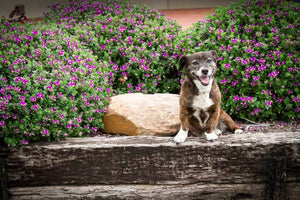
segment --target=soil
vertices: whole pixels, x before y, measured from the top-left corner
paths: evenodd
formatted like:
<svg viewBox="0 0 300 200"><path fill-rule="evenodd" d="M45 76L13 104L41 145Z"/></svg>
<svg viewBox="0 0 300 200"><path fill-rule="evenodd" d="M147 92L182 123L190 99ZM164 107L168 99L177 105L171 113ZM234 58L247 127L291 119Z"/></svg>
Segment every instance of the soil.
<svg viewBox="0 0 300 200"><path fill-rule="evenodd" d="M290 122L275 121L277 122L254 123L256 122L244 122L238 123L239 127L241 127L246 133L249 132L263 132L267 133L274 132L300 132L300 121L295 121L288 123Z"/></svg>

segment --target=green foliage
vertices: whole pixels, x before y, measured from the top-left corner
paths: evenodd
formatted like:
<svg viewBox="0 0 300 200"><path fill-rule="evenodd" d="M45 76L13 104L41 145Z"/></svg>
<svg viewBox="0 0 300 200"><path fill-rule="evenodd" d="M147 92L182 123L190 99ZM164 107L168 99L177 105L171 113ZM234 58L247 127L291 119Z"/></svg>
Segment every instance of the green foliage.
<svg viewBox="0 0 300 200"><path fill-rule="evenodd" d="M107 63L113 74L113 87L115 94L131 92L143 92L147 93L164 92L174 92L178 90L179 77L177 73L177 61L179 57L178 51L174 44L174 40L178 35L180 28L178 24L168 19L158 11L136 5L131 5L124 1L114 1L108 2L84 0L85 1L74 1L68 9L61 7L55 7L51 12L46 15L45 20L49 23L56 20L65 25L66 29L64 30L79 37L80 42L87 48L91 50L97 57L99 61Z"/></svg>
<svg viewBox="0 0 300 200"><path fill-rule="evenodd" d="M299 119L300 106L299 85L300 74L299 71L299 27L299 7L290 2L274 0L249 0L238 3L234 3L227 7L221 7L215 10L215 14L209 16L204 20L193 25L193 27L182 33L178 41L182 49L186 48L188 53L203 51L214 49L218 51L218 68L217 77L223 97L223 108L235 118L245 119L246 118L258 121L271 120L279 120L290 121Z"/></svg>
<svg viewBox="0 0 300 200"><path fill-rule="evenodd" d="M53 5L50 12L45 15L44 22L35 24L27 23L22 24L1 20L0 33L0 139L12 146L40 140L52 141L71 136L95 136L103 126L102 120L111 96L122 93L139 92L149 93L162 92L179 92L179 78L177 70L177 63L182 54L211 50L217 50L219 68L217 76L223 96L223 108L235 118L247 118L259 121L271 119L289 121L299 119L300 106L299 87L299 21L299 9L294 3L266 0L254 0L233 4L225 8L218 8L214 14L185 31L180 31L180 26L175 22L169 20L157 11L144 7L132 5L124 1L104 1L80 0L72 1L69 7Z"/></svg>
<svg viewBox="0 0 300 200"><path fill-rule="evenodd" d="M2 32L0 50L0 98L1 102L0 113L0 139L3 138L4 142L10 145L26 144L30 141L45 140L49 141L71 136L77 136L96 135L103 126L102 120L110 98L114 94L133 92L148 92L148 93L173 91L178 89L179 78L177 74L176 65L179 55L173 52L173 40L179 32L179 25L167 19L157 11L144 7L132 5L124 1L99 1L84 0L80 1L72 1L70 7L61 7L54 4L49 13L45 15L44 22L36 24L28 23L21 24L2 20L0 26Z"/></svg>
<svg viewBox="0 0 300 200"><path fill-rule="evenodd" d="M103 127L102 118L106 109L110 95L111 87L109 83L109 72L104 63L99 63L94 55L87 49L72 35L61 31L59 26L55 24L49 26L45 24L38 24L36 25L27 23L24 27L14 23L2 22L1 26L1 30L5 33L1 38L2 43L1 48L2 56L0 57L1 69L0 82L1 106L0 110L1 118L0 122L1 126L0 137L4 138L5 142L13 146L21 143L25 144L33 140L54 140L69 136L81 136L95 134L97 130Z"/></svg>

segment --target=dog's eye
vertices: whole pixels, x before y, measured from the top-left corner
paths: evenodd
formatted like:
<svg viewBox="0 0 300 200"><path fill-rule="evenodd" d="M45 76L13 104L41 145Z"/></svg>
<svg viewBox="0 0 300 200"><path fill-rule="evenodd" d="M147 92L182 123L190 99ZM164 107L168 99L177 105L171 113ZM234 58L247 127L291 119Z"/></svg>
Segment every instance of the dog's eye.
<svg viewBox="0 0 300 200"><path fill-rule="evenodd" d="M198 62L197 61L193 61L192 64L193 65L198 65Z"/></svg>
<svg viewBox="0 0 300 200"><path fill-rule="evenodd" d="M210 59L209 57L207 60L207 63L211 63L212 61L211 57Z"/></svg>

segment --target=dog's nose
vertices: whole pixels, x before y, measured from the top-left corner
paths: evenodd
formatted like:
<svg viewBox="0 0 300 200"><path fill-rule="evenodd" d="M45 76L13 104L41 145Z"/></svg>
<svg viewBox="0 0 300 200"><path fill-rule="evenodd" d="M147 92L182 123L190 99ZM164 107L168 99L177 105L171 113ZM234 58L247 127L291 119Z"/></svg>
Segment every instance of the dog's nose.
<svg viewBox="0 0 300 200"><path fill-rule="evenodd" d="M209 70L207 69L203 69L201 70L202 74L207 75Z"/></svg>

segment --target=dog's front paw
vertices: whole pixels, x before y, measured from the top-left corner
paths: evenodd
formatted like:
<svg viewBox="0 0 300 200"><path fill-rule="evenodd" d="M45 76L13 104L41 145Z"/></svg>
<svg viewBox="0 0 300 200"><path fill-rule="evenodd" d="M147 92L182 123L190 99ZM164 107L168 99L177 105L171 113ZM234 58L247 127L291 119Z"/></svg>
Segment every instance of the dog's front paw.
<svg viewBox="0 0 300 200"><path fill-rule="evenodd" d="M244 131L240 129L236 129L234 132L234 134L242 134L243 132Z"/></svg>
<svg viewBox="0 0 300 200"><path fill-rule="evenodd" d="M218 135L213 132L211 133L205 133L206 139L209 140L217 140L218 139Z"/></svg>
<svg viewBox="0 0 300 200"><path fill-rule="evenodd" d="M183 143L186 139L188 135L188 131L185 131L181 129L180 130L174 138L174 142L178 144L179 143Z"/></svg>
<svg viewBox="0 0 300 200"><path fill-rule="evenodd" d="M222 131L221 130L216 128L214 131L214 133L218 136L222 135Z"/></svg>

